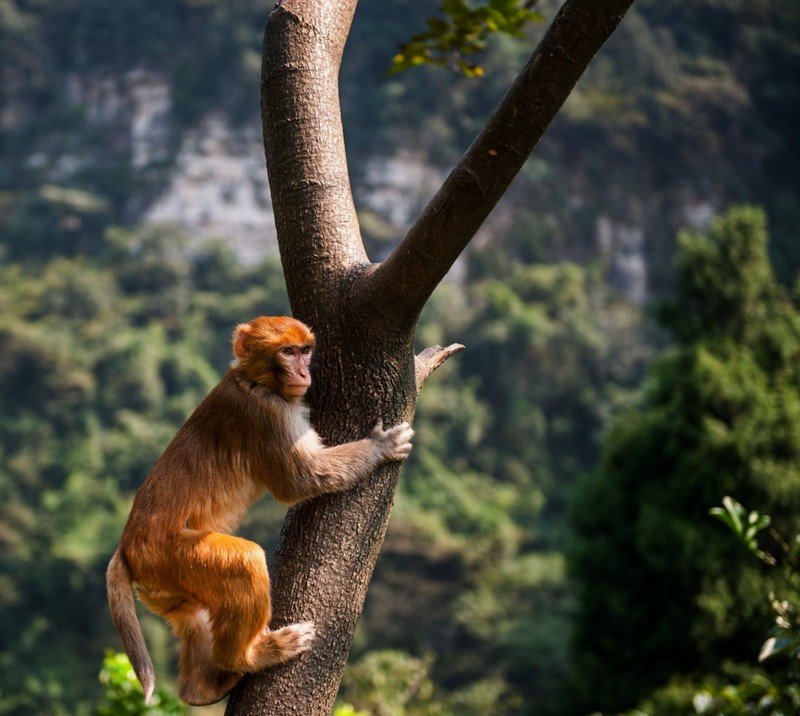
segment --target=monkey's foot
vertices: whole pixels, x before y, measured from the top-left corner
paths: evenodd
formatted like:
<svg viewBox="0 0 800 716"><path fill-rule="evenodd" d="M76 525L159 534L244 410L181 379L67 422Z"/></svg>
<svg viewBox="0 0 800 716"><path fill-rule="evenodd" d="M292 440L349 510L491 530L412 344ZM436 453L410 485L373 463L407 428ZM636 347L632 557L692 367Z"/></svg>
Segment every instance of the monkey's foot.
<svg viewBox="0 0 800 716"><path fill-rule="evenodd" d="M201 674L196 675L180 685L180 697L185 703L195 706L209 705L222 700L233 688L241 678L242 674L214 669Z"/></svg>
<svg viewBox="0 0 800 716"><path fill-rule="evenodd" d="M260 663L260 669L278 665L292 658L309 649L316 635L316 630L313 622L300 622L273 631L265 629L261 643L258 648L258 659Z"/></svg>

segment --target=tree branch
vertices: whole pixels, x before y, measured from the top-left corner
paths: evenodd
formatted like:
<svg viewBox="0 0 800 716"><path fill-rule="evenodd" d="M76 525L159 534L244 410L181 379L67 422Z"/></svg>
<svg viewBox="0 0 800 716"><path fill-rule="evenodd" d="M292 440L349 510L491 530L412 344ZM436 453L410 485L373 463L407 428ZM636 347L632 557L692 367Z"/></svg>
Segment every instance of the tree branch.
<svg viewBox="0 0 800 716"><path fill-rule="evenodd" d="M415 374L417 393L419 393L424 383L430 375L448 359L455 354L464 350L464 345L455 343L443 348L438 345L426 348L419 354L415 358Z"/></svg>
<svg viewBox="0 0 800 716"><path fill-rule="evenodd" d="M543 38L483 129L398 247L369 277L367 302L381 296L400 322L414 321L432 292L470 241L532 152L597 52L616 28L634 0L566 0Z"/></svg>
<svg viewBox="0 0 800 716"><path fill-rule="evenodd" d="M265 31L261 89L262 121L268 173L279 246L292 308L309 319L308 310L298 310L298 303L309 295L309 285L325 291L335 285L334 277L350 265L367 263L351 191L346 158L339 100L338 77L343 49L358 0L315 1L284 0L270 12Z"/></svg>

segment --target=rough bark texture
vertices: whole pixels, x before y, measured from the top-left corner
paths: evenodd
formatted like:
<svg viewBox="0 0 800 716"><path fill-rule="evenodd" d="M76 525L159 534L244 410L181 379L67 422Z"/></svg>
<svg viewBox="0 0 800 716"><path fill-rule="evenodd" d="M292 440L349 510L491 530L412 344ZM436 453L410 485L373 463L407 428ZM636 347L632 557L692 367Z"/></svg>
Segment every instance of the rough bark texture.
<svg viewBox="0 0 800 716"><path fill-rule="evenodd" d="M486 126L396 251L380 266L369 263L361 239L348 176L338 98L338 73L343 48L357 0L283 0L270 14L265 35L262 74L262 113L266 154L279 243L293 314L311 325L320 339L310 399L313 424L331 444L363 437L379 417L388 425L413 417L417 393L429 374L462 346L432 347L414 358L413 345L416 320L425 302L516 175L600 46L611 33L633 0L571 0L565 3L548 32ZM284 666L244 679L229 699L227 715L313 716L330 714L372 573L386 531L399 475L399 465L388 466L350 492L316 500L289 511L271 570L274 605L273 627L307 619L316 622L319 636L310 652Z"/></svg>

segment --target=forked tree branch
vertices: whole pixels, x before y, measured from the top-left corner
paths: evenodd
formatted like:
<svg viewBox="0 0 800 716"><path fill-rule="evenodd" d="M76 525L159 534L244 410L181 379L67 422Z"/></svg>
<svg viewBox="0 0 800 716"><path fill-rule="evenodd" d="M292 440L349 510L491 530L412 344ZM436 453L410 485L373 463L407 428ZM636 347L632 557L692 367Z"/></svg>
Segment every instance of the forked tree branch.
<svg viewBox="0 0 800 716"><path fill-rule="evenodd" d="M312 416L323 437L338 442L362 437L376 417L398 421L413 416L415 395L428 376L461 346L427 348L411 364L415 320L425 301L477 230L526 159L597 51L633 0L567 0L548 33L483 131L396 251L382 265L370 266L361 240L348 177L338 96L338 75L342 51L357 0L282 0L270 15L265 35L262 74L262 111L265 147L279 244L293 314L310 323L321 334L315 378L324 389L312 396ZM226 713L238 716L323 716L330 712L389 519L400 466L389 463L349 492L300 504L289 512L271 569L274 597L273 626L312 619L317 623L317 638L310 652L277 668L248 677L232 693Z"/></svg>

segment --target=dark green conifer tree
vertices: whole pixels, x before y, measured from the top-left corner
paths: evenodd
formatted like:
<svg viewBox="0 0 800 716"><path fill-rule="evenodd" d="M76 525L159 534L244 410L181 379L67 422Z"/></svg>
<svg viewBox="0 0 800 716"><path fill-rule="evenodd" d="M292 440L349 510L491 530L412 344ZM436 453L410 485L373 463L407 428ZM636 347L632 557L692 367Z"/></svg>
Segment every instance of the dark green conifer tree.
<svg viewBox="0 0 800 716"><path fill-rule="evenodd" d="M741 556L740 547L707 513L728 493L753 509L773 515L780 533L796 534L800 517L800 322L797 299L776 282L767 257L767 237L763 212L743 206L718 219L708 236L681 234L676 264L677 286L675 298L659 310L658 319L674 335L674 346L654 365L640 405L617 421L606 438L600 467L578 488L573 511L574 542L570 565L579 588L574 640L576 713L596 709L615 712L629 707L675 675L709 674L732 662L752 663L769 624L765 580L771 578Z"/></svg>

